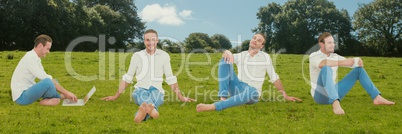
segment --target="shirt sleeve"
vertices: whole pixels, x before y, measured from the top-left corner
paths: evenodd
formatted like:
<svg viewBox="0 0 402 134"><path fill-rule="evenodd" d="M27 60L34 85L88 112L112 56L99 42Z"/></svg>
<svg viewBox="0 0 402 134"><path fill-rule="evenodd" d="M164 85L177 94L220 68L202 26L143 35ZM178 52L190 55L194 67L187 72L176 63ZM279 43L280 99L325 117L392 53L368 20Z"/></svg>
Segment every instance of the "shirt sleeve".
<svg viewBox="0 0 402 134"><path fill-rule="evenodd" d="M240 54L239 53L233 54L234 59L233 57L233 63L237 64L239 61L240 58L241 60Z"/></svg>
<svg viewBox="0 0 402 134"><path fill-rule="evenodd" d="M272 62L272 61L269 55L265 55L267 56L267 60L268 64L266 68L267 70L268 75L270 79L269 82L273 83L279 79L279 75L275 72Z"/></svg>
<svg viewBox="0 0 402 134"><path fill-rule="evenodd" d="M314 53L310 55L309 60L310 63L312 67L319 68L319 65L322 60L325 60L319 56L321 55L314 54Z"/></svg>
<svg viewBox="0 0 402 134"><path fill-rule="evenodd" d="M45 72L43 67L40 61L39 62L34 60L30 60L29 62L28 60L28 63L27 67L29 71L30 72L37 78L41 80L46 79L44 78L48 78L53 79L51 75L49 75Z"/></svg>
<svg viewBox="0 0 402 134"><path fill-rule="evenodd" d="M348 58L342 57L344 56L336 55L338 56L338 60L346 60Z"/></svg>
<svg viewBox="0 0 402 134"><path fill-rule="evenodd" d="M169 85L171 85L177 83L177 77L173 75L171 67L170 58L170 57L167 53L166 56L163 57L167 57L165 59L165 63L163 64L163 68L166 79L166 83Z"/></svg>
<svg viewBox="0 0 402 134"><path fill-rule="evenodd" d="M123 74L122 80L128 83L133 83L133 78L137 69L138 65L141 65L141 61L139 56L137 54L133 54L133 55L131 59L129 67L127 72L124 76Z"/></svg>
<svg viewBox="0 0 402 134"><path fill-rule="evenodd" d="M336 57L338 61L344 60L348 59L344 57L337 54L336 53ZM344 66L342 67L353 68L353 66L352 66Z"/></svg>

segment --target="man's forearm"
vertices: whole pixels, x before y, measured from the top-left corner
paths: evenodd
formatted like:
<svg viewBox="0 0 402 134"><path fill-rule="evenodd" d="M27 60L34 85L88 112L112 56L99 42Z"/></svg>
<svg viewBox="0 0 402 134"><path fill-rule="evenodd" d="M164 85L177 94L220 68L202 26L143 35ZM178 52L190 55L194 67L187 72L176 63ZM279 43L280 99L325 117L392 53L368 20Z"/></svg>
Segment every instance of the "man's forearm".
<svg viewBox="0 0 402 134"><path fill-rule="evenodd" d="M54 79L52 79L53 82L57 91L63 94L66 94L68 91L63 87Z"/></svg>
<svg viewBox="0 0 402 134"><path fill-rule="evenodd" d="M350 68L350 65L348 65L347 60L324 60L320 62L319 67L320 68L322 68L324 66L328 66L332 67L339 66L347 67L349 66Z"/></svg>
<svg viewBox="0 0 402 134"><path fill-rule="evenodd" d="M128 83L123 80L122 80L119 85L119 88L115 95L117 97L119 97L121 93L123 93L128 85L130 84Z"/></svg>
<svg viewBox="0 0 402 134"><path fill-rule="evenodd" d="M285 91L282 83L280 79L277 80L273 83L276 88L277 88L278 92L282 93L283 96L286 96L287 95Z"/></svg>

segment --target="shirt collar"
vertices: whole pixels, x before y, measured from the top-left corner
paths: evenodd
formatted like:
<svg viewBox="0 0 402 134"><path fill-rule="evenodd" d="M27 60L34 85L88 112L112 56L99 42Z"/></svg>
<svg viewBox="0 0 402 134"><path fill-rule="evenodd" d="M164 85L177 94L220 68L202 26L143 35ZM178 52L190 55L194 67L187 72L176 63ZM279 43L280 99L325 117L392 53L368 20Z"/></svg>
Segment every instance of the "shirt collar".
<svg viewBox="0 0 402 134"><path fill-rule="evenodd" d="M258 53L253 56L255 57L260 57L262 55L262 51L259 51ZM252 57L250 53L248 51L244 51L246 52L246 56L251 57Z"/></svg>
<svg viewBox="0 0 402 134"><path fill-rule="evenodd" d="M34 60L38 61L42 61L41 60L33 49L32 50L28 52L30 56L34 58Z"/></svg>
<svg viewBox="0 0 402 134"><path fill-rule="evenodd" d="M158 49L157 48L154 55L160 55L161 53L162 52ZM143 55L151 56L153 55L148 54L145 49L143 50L141 51L143 51Z"/></svg>
<svg viewBox="0 0 402 134"><path fill-rule="evenodd" d="M328 56L325 54L320 50L318 50L319 54L320 54L326 57L332 57L336 54L333 53L329 53L331 54Z"/></svg>

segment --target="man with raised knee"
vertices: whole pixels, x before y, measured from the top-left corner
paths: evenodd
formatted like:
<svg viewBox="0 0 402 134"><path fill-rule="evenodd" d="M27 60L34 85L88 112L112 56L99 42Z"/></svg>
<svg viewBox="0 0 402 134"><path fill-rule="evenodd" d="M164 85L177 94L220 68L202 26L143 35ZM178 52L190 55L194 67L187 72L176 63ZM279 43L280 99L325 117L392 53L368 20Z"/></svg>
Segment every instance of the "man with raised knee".
<svg viewBox="0 0 402 134"><path fill-rule="evenodd" d="M357 57L353 58L346 58L335 53L334 52L335 44L334 39L330 33L324 32L319 36L318 41L320 48L321 49L310 54L309 61L310 72L311 88L311 94L315 101L320 104L332 104L334 114L345 114L345 113L340 104L340 102L346 95L351 89L356 82L358 80L369 95L375 105L392 105L396 103L389 101L382 97L380 92L377 88L373 83L367 73L363 67L363 60ZM348 67L353 68L346 76L336 83L335 81L337 77L337 71L338 67Z"/></svg>
<svg viewBox="0 0 402 134"><path fill-rule="evenodd" d="M228 108L245 104L252 104L257 103L262 93L262 86L265 80L266 73L270 78L269 82L271 82L283 96L286 100L291 101L302 101L301 99L287 95L285 91L281 81L278 76L275 72L270 56L266 53L260 50L264 47L265 41L265 36L259 33L254 35L250 42L248 51L244 51L240 53L234 54L227 50L223 52L222 58L219 63L218 74L219 87L219 91L218 95L221 100L212 104L198 104L196 108L196 112L210 111L215 110L220 111ZM233 63L237 64L239 78L234 71Z"/></svg>

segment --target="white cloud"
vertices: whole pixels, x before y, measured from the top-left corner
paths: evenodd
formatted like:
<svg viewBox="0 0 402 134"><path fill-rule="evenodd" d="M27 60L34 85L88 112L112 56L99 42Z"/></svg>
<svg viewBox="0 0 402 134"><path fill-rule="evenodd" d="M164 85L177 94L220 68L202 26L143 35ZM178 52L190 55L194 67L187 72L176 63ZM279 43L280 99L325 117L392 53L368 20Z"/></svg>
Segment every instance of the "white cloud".
<svg viewBox="0 0 402 134"><path fill-rule="evenodd" d="M174 25L176 26L181 25L185 23L182 19L187 17L191 17L192 11L190 10L184 10L178 14L175 6L167 5L166 5L162 7L158 4L151 4L153 5L148 5L144 7L144 8L139 14L142 20L146 22L153 22L155 21L161 24L166 25Z"/></svg>
<svg viewBox="0 0 402 134"><path fill-rule="evenodd" d="M184 10L178 14L180 15L180 16L184 18L186 18L191 17L192 11L190 10Z"/></svg>

